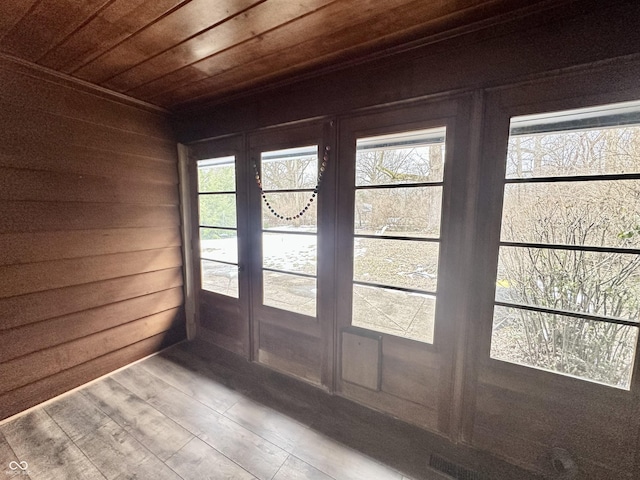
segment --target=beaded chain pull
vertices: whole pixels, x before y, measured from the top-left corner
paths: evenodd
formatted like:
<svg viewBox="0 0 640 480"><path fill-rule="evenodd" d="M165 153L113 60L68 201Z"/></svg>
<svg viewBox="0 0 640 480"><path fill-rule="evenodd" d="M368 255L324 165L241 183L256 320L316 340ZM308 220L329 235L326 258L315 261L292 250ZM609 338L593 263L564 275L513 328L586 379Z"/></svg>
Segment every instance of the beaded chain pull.
<svg viewBox="0 0 640 480"><path fill-rule="evenodd" d="M329 160L328 153L330 150L330 146L326 146L322 162L320 166L316 185L311 196L308 200L306 206L300 210L298 214L293 216L285 216L277 212L270 204L262 187L262 182L255 160L253 164L256 182L260 190L261 196L266 206L269 210L276 218L289 221L303 217L307 212L313 202L319 191L323 176Z"/></svg>

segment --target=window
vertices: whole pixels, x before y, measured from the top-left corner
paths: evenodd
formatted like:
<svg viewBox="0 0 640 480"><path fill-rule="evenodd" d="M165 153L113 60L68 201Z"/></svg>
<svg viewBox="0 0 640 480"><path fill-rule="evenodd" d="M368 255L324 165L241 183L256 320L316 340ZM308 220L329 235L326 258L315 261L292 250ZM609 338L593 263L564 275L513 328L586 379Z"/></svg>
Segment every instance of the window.
<svg viewBox="0 0 640 480"><path fill-rule="evenodd" d="M269 306L309 316L316 317L317 279L317 205L316 198L319 167L318 162L318 146L312 146L261 152L261 186L263 190L262 207L262 250L263 304Z"/></svg>
<svg viewBox="0 0 640 480"><path fill-rule="evenodd" d="M197 161L199 229L201 268L201 289L237 298L238 294L238 249L236 207L236 187L235 156L226 156L222 157Z"/></svg>
<svg viewBox="0 0 640 480"><path fill-rule="evenodd" d="M352 325L419 341L433 343L433 336L438 276L439 246L445 150L445 127L356 139L356 168L354 222L354 245Z"/></svg>
<svg viewBox="0 0 640 480"><path fill-rule="evenodd" d="M629 390L637 340L640 311L640 101L599 107L511 118L509 138L491 346L492 358L573 376Z"/></svg>

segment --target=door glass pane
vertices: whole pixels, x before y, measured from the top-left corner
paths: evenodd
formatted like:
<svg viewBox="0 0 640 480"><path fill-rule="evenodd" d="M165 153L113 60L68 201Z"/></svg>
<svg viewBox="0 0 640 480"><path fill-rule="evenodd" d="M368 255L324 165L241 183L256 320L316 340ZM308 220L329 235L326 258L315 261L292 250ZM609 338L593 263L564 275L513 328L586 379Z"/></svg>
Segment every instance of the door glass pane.
<svg viewBox="0 0 640 480"><path fill-rule="evenodd" d="M198 192L202 193L207 192L232 192L236 190L235 173L235 156L223 157L197 161L198 185Z"/></svg>
<svg viewBox="0 0 640 480"><path fill-rule="evenodd" d="M268 205L262 200L262 221L263 229L291 230L311 232L317 231L317 197L312 197L310 192L298 192L276 193L271 192L265 194ZM279 214L286 218L277 218L270 209L274 209ZM287 217L297 217L290 220L286 220ZM303 215L299 217L300 211L303 211ZM314 200L307 206L310 199Z"/></svg>
<svg viewBox="0 0 640 480"><path fill-rule="evenodd" d="M204 228L200 228L200 246L201 258L206 259L233 263L238 264L238 252L237 233L235 230L231 230Z"/></svg>
<svg viewBox="0 0 640 480"><path fill-rule="evenodd" d="M353 310L352 325L380 332L429 343L433 343L434 322L435 314L435 296L431 295L404 292L368 286L354 285L353 290Z"/></svg>
<svg viewBox="0 0 640 480"><path fill-rule="evenodd" d="M236 228L237 222L236 199L235 156L224 156L197 161L199 233L201 272L201 288L204 290L238 298L238 241Z"/></svg>
<svg viewBox="0 0 640 480"><path fill-rule="evenodd" d="M356 164L356 186L432 182L442 181L443 177L445 154L445 127L358 139L357 143Z"/></svg>
<svg viewBox="0 0 640 480"><path fill-rule="evenodd" d="M439 244L435 242L428 242L359 238L354 238L354 280L435 292L437 287L437 277Z"/></svg>
<svg viewBox="0 0 640 480"><path fill-rule="evenodd" d="M318 170L318 150L316 145L304 147L292 148L283 150L264 152L261 155L262 169L261 176L263 189L268 190L297 189L314 188L317 182Z"/></svg>
<svg viewBox="0 0 640 480"><path fill-rule="evenodd" d="M446 126L357 139L354 214L354 245L352 325L424 342L433 342L433 336L438 270L445 155ZM390 237L424 238L432 241L404 240ZM397 290L392 287L415 290L411 293ZM377 286L366 286L361 283L369 283ZM377 238L361 238L373 235Z"/></svg>
<svg viewBox="0 0 640 480"><path fill-rule="evenodd" d="M275 233L263 233L263 267L268 268L285 271L312 275L316 275L317 251L317 237L314 235L306 235Z"/></svg>
<svg viewBox="0 0 640 480"><path fill-rule="evenodd" d="M318 181L318 145L313 145L263 152L261 154L261 175L263 192L262 205L262 227L265 232L262 237L262 268L293 272L289 274L263 270L263 305L310 316L316 316L316 294L317 237L307 233L317 233L317 206L318 192L314 191ZM302 273L313 277L303 277L294 273ZM269 234L269 230L279 230ZM286 232L300 232L295 234Z"/></svg>
<svg viewBox="0 0 640 480"><path fill-rule="evenodd" d="M356 190L354 221L355 233L362 234L390 235L418 237L438 238L440 233L441 210L442 200L442 186L428 187L366 189Z"/></svg>
<svg viewBox="0 0 640 480"><path fill-rule="evenodd" d="M204 226L225 227L236 228L236 198L235 194L212 194L199 196L199 205L200 225Z"/></svg>
<svg viewBox="0 0 640 480"><path fill-rule="evenodd" d="M213 292L238 298L238 267L234 265L225 264L213 261L201 260L201 279L202 289Z"/></svg>
<svg viewBox="0 0 640 480"><path fill-rule="evenodd" d="M316 317L316 298L317 292L316 279L289 274L278 273L267 271L263 271L263 304L269 306L301 314Z"/></svg>

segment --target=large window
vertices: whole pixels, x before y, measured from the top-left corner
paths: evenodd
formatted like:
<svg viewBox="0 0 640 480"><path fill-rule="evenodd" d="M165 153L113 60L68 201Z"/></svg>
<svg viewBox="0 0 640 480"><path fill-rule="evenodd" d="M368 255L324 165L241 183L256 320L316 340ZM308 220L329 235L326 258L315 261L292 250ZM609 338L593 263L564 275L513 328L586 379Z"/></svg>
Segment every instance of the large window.
<svg viewBox="0 0 640 480"><path fill-rule="evenodd" d="M264 305L315 317L317 308L316 302L317 294L317 186L319 168L325 169L318 165L318 146L313 146L261 152L261 175L256 175L261 181L262 193L262 254L263 301Z"/></svg>
<svg viewBox="0 0 640 480"><path fill-rule="evenodd" d="M353 298L352 325L432 344L433 336L438 277L439 246L445 149L445 127L356 139L356 176L355 180Z"/></svg>
<svg viewBox="0 0 640 480"><path fill-rule="evenodd" d="M640 312L640 101L593 108L512 118L510 127L491 348L492 358L525 365L629 389L637 339Z"/></svg>
<svg viewBox="0 0 640 480"><path fill-rule="evenodd" d="M227 156L197 161L197 167L200 255L201 261L201 289L238 298L238 250L236 204L236 187L235 156Z"/></svg>

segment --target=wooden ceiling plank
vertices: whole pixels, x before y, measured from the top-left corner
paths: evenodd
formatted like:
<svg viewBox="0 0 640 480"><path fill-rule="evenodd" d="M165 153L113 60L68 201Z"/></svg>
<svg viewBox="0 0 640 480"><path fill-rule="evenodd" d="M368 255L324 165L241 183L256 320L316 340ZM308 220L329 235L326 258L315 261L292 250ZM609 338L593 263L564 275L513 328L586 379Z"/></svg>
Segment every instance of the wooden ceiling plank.
<svg viewBox="0 0 640 480"><path fill-rule="evenodd" d="M571 0L330 0L0 0L0 50L27 62L33 62L154 103L180 108L203 101L216 101L228 95L266 86L268 82L282 82L289 78L311 75L315 70L347 65L364 58L372 59L414 40L418 42L431 41L493 24L561 3L579 2Z"/></svg>
<svg viewBox="0 0 640 480"><path fill-rule="evenodd" d="M39 64L66 73L70 73L84 65L163 16L187 0L116 0L72 36L54 49L50 51L38 61Z"/></svg>
<svg viewBox="0 0 640 480"><path fill-rule="evenodd" d="M417 31L423 32L426 26L434 26L434 33L442 32L445 28L439 28L438 23L447 21L446 17L440 17L419 25L407 25L405 29L394 30L389 24L394 20L381 19L376 24L378 36L374 35L372 40L358 44L351 44L348 39L356 37L352 28L348 27L339 32L335 32L329 39L312 39L302 44L296 45L286 51L277 51L257 59L250 63L223 72L217 76L209 76L213 83L217 77L217 82L208 86L205 97L210 89L219 90L221 94L228 92L234 92L260 84L272 79L280 78L319 65L327 65L333 62L351 58L395 45L404 40L412 39L412 32ZM315 51L317 55L311 58L308 54L309 49ZM190 92L188 101L195 95ZM383 32L391 32L387 36Z"/></svg>
<svg viewBox="0 0 640 480"><path fill-rule="evenodd" d="M301 42L304 38L321 37L333 31L344 27L357 19L379 14L392 6L406 4L408 0L390 0L386 2L381 2L377 0L359 0L347 2L340 1L331 3L311 14L266 33L257 38L253 38L232 48L213 55L186 68L172 72L168 75L129 91L131 95L147 98L159 97L164 93L207 78L213 74L222 72L225 67L231 68L238 63L249 63L258 56L269 54L276 50L284 50L291 46Z"/></svg>
<svg viewBox="0 0 640 480"><path fill-rule="evenodd" d="M0 40L20 21L39 0L3 0L0 4Z"/></svg>
<svg viewBox="0 0 640 480"><path fill-rule="evenodd" d="M126 91L210 56L217 52L223 51L237 44L266 33L298 18L310 14L336 0L307 0L303 2L293 2L289 0L268 0L217 26L198 35L168 50L105 82L104 86L120 91Z"/></svg>
<svg viewBox="0 0 640 480"><path fill-rule="evenodd" d="M289 77L311 68L357 57L418 38L423 38L451 31L460 26L466 28L475 23L487 20L494 21L505 11L503 0L490 0L481 5L471 5L466 8L460 6L449 14L412 26L408 23L405 29L392 18L401 19L408 17L404 15L389 14L390 20L383 17L376 19L370 18L360 26L352 25L339 32L335 32L323 38L309 40L306 44L299 44L283 50L259 55L253 62L226 70L220 74L200 81L199 93L194 82L193 88L186 86L187 93L183 93L178 97L171 97L172 93L153 99L153 103L170 105L174 108L182 108L196 105L201 102L255 87L268 82ZM510 4L509 15L518 10L527 11L536 8L535 3L543 5L550 3L543 0L538 0L533 3L527 0L513 0ZM355 31L364 27L364 23L371 23L375 32L369 41L355 45ZM416 1L413 6L399 7L410 9L419 15L422 2ZM341 45L353 45L353 48L339 50ZM312 58L307 52L315 51L317 56ZM388 25L389 21L394 22L393 26ZM180 86L174 92L180 92Z"/></svg>
<svg viewBox="0 0 640 480"><path fill-rule="evenodd" d="M221 0L213 2L209 0L193 0L144 29L72 73L78 77L91 82L99 84L159 53L164 51L202 31L264 0Z"/></svg>
<svg viewBox="0 0 640 480"><path fill-rule="evenodd" d="M35 62L53 47L66 38L113 0L87 0L83 1L71 0L43 0L25 15L3 39L0 45L0 50L26 60Z"/></svg>
<svg viewBox="0 0 640 480"><path fill-rule="evenodd" d="M399 37L406 30L439 22L451 15L464 9L482 15L487 3L504 3L497 0L472 0L458 1L455 5L448 2L427 3L421 0L409 2L397 2L393 5L384 4L394 9L383 9L366 16L356 15L343 19L333 14L322 21L331 27L314 35L305 32L316 32L320 27L314 24L304 25L302 21L293 23L286 35L281 32L269 39L267 35L260 41L229 50L195 65L198 69L207 73L209 78L181 86L170 92L154 98L153 102L174 105L216 93L220 93L255 84L269 78L300 70L311 65L317 65L332 59L347 57L349 51L358 49L368 42L385 43L385 37L394 32ZM293 42L291 38L306 38L303 42Z"/></svg>
<svg viewBox="0 0 640 480"><path fill-rule="evenodd" d="M135 98L153 98L155 100L162 97L165 93L195 82L209 78L209 75L193 66L188 66L175 71L170 74L144 84L129 91L127 94Z"/></svg>

